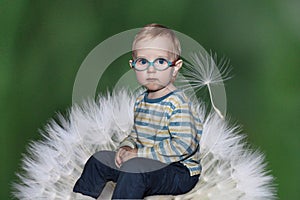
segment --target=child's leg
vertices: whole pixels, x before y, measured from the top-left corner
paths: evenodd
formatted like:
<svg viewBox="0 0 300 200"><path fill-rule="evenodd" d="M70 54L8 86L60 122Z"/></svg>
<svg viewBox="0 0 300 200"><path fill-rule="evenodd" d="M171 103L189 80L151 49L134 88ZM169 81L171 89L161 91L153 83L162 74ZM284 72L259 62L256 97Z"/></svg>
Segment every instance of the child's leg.
<svg viewBox="0 0 300 200"><path fill-rule="evenodd" d="M175 163L168 165L162 163L154 160L143 158L133 158L122 165L120 175L115 189L113 195L113 199L141 199L146 196L155 195L168 195L166 194L176 195L185 193L191 190L196 184L198 182L199 176L195 176L191 177L189 171L186 167L179 163Z"/></svg>
<svg viewBox="0 0 300 200"><path fill-rule="evenodd" d="M144 158L133 158L124 163L123 164L120 169L120 174L113 194L112 199L143 199L144 196L147 189L147 184L146 177L147 179L146 173L154 171L166 167L167 165L162 163L158 161L153 160Z"/></svg>
<svg viewBox="0 0 300 200"><path fill-rule="evenodd" d="M199 175L190 176L190 173L188 169L182 164L178 162L171 164L164 168L160 170L151 172L149 173L147 178L148 182L148 186L149 188L145 194L145 196L158 195L177 195L186 193L193 189L199 180Z"/></svg>
<svg viewBox="0 0 300 200"><path fill-rule="evenodd" d="M99 151L89 158L89 159L85 165L84 169L81 176L77 181L73 189L73 191L96 198L100 195L103 189L108 181L112 181L116 182L119 175L119 171L116 166L114 161L115 157L115 152L109 151Z"/></svg>

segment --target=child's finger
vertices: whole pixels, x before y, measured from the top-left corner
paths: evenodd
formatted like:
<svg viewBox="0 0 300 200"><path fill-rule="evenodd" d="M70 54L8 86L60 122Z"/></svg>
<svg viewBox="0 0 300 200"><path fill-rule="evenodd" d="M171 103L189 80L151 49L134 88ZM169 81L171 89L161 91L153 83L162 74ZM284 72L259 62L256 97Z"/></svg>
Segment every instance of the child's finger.
<svg viewBox="0 0 300 200"><path fill-rule="evenodd" d="M121 148L119 151L119 157L121 158L125 155L126 151L125 149Z"/></svg>
<svg viewBox="0 0 300 200"><path fill-rule="evenodd" d="M119 169L121 165L117 160L118 159L115 159L115 164Z"/></svg>
<svg viewBox="0 0 300 200"><path fill-rule="evenodd" d="M122 160L120 156L120 152L121 148L119 151L117 151L115 158L115 162L118 168L119 167L120 167L122 163Z"/></svg>
<svg viewBox="0 0 300 200"><path fill-rule="evenodd" d="M125 162L134 157L134 154L132 152L128 151L127 151L125 152L124 152L123 156L120 158L122 158L122 162Z"/></svg>

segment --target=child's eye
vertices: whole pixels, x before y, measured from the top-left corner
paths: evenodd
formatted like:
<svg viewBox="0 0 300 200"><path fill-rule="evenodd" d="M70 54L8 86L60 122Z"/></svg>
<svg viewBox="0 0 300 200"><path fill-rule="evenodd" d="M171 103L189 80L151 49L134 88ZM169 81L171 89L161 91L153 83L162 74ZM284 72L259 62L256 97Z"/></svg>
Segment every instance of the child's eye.
<svg viewBox="0 0 300 200"><path fill-rule="evenodd" d="M162 65L167 63L165 59L161 58L160 58L156 61L158 61L158 64Z"/></svg>
<svg viewBox="0 0 300 200"><path fill-rule="evenodd" d="M138 62L140 65L144 65L148 63L149 62L145 59L139 59Z"/></svg>

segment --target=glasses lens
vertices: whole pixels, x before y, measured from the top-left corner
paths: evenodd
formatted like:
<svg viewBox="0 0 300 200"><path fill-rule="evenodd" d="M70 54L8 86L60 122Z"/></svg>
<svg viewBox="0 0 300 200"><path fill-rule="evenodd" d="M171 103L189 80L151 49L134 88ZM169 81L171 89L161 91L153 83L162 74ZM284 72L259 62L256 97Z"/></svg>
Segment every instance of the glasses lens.
<svg viewBox="0 0 300 200"><path fill-rule="evenodd" d="M169 67L169 64L167 60L163 58L158 58L154 61L154 65L157 70L163 70Z"/></svg>
<svg viewBox="0 0 300 200"><path fill-rule="evenodd" d="M148 67L149 63L150 62L146 59L144 58L140 58L136 60L135 63L135 68L138 70L144 70Z"/></svg>

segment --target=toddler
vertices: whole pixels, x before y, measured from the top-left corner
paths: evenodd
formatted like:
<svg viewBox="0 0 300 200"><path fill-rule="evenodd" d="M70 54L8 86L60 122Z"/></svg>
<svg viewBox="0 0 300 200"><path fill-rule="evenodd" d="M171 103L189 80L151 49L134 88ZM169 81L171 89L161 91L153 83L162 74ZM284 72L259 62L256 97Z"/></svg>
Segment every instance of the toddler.
<svg viewBox="0 0 300 200"><path fill-rule="evenodd" d="M175 87L174 82L183 62L180 58L181 50L180 43L173 31L159 24L148 24L135 37L132 47L132 58L129 62L130 67L135 71L138 82L147 90L137 97L134 107L134 124L130 134L120 144L117 151L100 151L91 156L85 165L84 169L81 176L77 181L74 187L73 191L96 198L100 195L107 182L112 181L116 183L112 198L115 199L142 199L146 196L155 195L177 195L185 193L191 190L198 182L201 170L199 154L199 144L202 132L202 125L190 101L183 92Z"/></svg>

